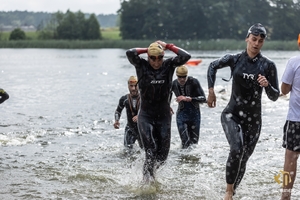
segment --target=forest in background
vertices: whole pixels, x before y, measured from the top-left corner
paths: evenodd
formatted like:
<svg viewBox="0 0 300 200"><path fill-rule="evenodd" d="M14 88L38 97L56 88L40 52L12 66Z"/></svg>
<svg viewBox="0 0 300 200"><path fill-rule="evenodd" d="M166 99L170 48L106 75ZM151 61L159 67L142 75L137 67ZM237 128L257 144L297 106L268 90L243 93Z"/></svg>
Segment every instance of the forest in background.
<svg viewBox="0 0 300 200"><path fill-rule="evenodd" d="M159 39L166 40L192 41L223 40L229 39L236 40L242 40L245 38L248 28L255 23L260 22L266 27L268 34L267 40L272 41L293 41L298 35L300 31L300 4L299 0L255 0L251 1L245 0L211 0L207 1L201 0L166 0L162 1L140 0L120 0L121 8L116 15L109 15L104 19L99 18L106 15L98 15L82 13L81 11L73 12L68 10L66 13L59 12L53 13L46 13L40 12L36 13L16 11L12 12L0 12L0 33L5 24L13 24L13 26L29 26L33 23L38 33L42 33L42 37L37 37L43 40L55 39L80 40L86 37L81 34L88 27L97 27L95 26L82 26L81 22L88 23L90 17L94 15L98 21L100 30L106 27L117 27L119 31L120 40L155 40ZM65 33L62 38L60 33ZM103 39L100 34L99 40ZM97 25L94 20L93 24Z"/></svg>
<svg viewBox="0 0 300 200"><path fill-rule="evenodd" d="M161 1L143 0L125 0L121 2L121 9L119 10L120 20L120 31L123 39L157 39L161 38L174 39L194 40L199 39L235 39L237 40L244 39L250 26L258 22L262 24L266 27L268 34L267 40L294 40L300 32L300 0L212 0L165 0Z"/></svg>

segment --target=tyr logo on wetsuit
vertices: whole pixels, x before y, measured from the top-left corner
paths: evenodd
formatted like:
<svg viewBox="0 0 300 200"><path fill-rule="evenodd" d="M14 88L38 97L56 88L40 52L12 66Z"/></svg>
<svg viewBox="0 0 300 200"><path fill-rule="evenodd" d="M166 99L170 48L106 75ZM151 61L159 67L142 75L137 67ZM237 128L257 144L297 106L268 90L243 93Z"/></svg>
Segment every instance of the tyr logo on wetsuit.
<svg viewBox="0 0 300 200"><path fill-rule="evenodd" d="M243 78L245 79L249 79L254 80L255 74L251 74L243 73Z"/></svg>

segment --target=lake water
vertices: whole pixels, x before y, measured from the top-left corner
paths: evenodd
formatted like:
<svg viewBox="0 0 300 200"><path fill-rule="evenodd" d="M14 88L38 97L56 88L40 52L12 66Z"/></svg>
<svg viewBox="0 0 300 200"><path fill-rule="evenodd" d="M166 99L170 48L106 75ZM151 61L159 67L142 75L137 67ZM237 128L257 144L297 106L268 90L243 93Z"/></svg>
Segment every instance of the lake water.
<svg viewBox="0 0 300 200"><path fill-rule="evenodd" d="M172 121L172 129L171 148L167 162L157 173L155 186L142 185L142 169L144 154L136 145L133 152L126 152L123 148L123 138L126 113L122 112L121 129L117 130L113 128L114 114L119 98L128 92L126 80L136 72L127 60L123 49L75 50L43 49L0 49L0 86L9 93L10 99L0 105L0 199L7 199L137 199L155 200L174 199L202 199L217 200L222 199L225 188L225 165L229 148L220 123L220 113L227 104L230 94L231 84L220 79L230 77L229 68L220 70L217 75L216 92L225 89L226 93L217 93L217 107L212 109L205 104L201 106L202 117L200 142L193 150L185 151L180 149L180 141L174 115ZM253 199L280 199L281 186L273 179L283 168L284 150L281 146L282 140L282 131L288 107L288 97L281 97L275 102L269 101L264 93L262 115L263 125L260 139L255 151L248 163L246 173L234 199L248 200ZM204 61L198 66L189 68L189 75L198 78L207 96L207 84L206 75L208 63L228 52L222 51L190 51L192 58L200 58ZM298 51L262 51L265 55L272 59L277 65L280 80L288 58L299 53ZM294 199L300 199L300 178L296 179L293 195ZM172 109L177 110L177 103L172 100ZM166 57L174 55L168 51ZM230 51L235 53L240 51Z"/></svg>

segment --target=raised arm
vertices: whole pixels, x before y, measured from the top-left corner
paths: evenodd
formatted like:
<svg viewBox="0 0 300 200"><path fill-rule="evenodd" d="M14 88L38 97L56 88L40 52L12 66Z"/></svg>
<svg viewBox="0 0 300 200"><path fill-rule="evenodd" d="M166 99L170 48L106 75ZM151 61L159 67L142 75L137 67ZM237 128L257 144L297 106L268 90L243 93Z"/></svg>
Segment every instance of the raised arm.
<svg viewBox="0 0 300 200"><path fill-rule="evenodd" d="M176 46L173 44L169 44L159 40L159 41L156 42L159 43L165 50L169 50L177 54L177 56L173 58L174 67L176 67L185 64L191 57L191 56L188 52L181 48Z"/></svg>
<svg viewBox="0 0 300 200"><path fill-rule="evenodd" d="M126 55L130 63L135 66L138 66L141 61L141 58L139 56L140 54L147 53L147 48L132 48L126 51Z"/></svg>

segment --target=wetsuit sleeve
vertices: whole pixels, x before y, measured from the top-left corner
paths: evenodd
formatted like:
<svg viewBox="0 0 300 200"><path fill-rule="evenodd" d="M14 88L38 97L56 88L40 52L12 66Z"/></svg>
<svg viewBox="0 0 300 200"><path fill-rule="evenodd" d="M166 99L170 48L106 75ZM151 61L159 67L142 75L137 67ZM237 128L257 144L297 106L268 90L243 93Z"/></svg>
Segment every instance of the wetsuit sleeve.
<svg viewBox="0 0 300 200"><path fill-rule="evenodd" d="M169 101L168 102L170 103L172 99L173 95L172 91L169 96Z"/></svg>
<svg viewBox="0 0 300 200"><path fill-rule="evenodd" d="M9 99L9 97L8 93L7 93L2 89L0 87L0 104L4 102L5 100Z"/></svg>
<svg viewBox="0 0 300 200"><path fill-rule="evenodd" d="M277 100L280 94L279 86L278 81L277 70L275 65L273 62L269 65L268 70L268 75L267 73L266 77L269 83L267 87L265 87L265 90L267 95L270 100L275 101Z"/></svg>
<svg viewBox="0 0 300 200"><path fill-rule="evenodd" d="M194 77L193 81L194 89L194 94L195 92L196 96L191 96L192 100L193 101L201 103L205 103L206 101L205 93L204 93L203 89L200 84L200 82L196 79Z"/></svg>
<svg viewBox="0 0 300 200"><path fill-rule="evenodd" d="M118 121L120 120L121 115L123 108L124 110L125 104L126 96L127 95L123 96L119 99L119 103L116 110L115 111L115 120Z"/></svg>
<svg viewBox="0 0 300 200"><path fill-rule="evenodd" d="M222 68L230 66L232 72L234 65L234 56L229 54L227 54L219 59L212 62L210 64L208 68L207 74L208 88L213 88L215 83L217 70Z"/></svg>
<svg viewBox="0 0 300 200"><path fill-rule="evenodd" d="M178 47L173 44L167 44L166 46L166 50L167 49L175 53L176 55L177 53L177 56L173 58L172 63L173 61L173 66L175 67L185 64L191 57L191 56L188 52L183 49Z"/></svg>
<svg viewBox="0 0 300 200"><path fill-rule="evenodd" d="M140 54L147 53L148 49L146 48L134 48L130 49L126 51L126 55L130 63L136 67L138 67L141 62L141 58L139 56Z"/></svg>

